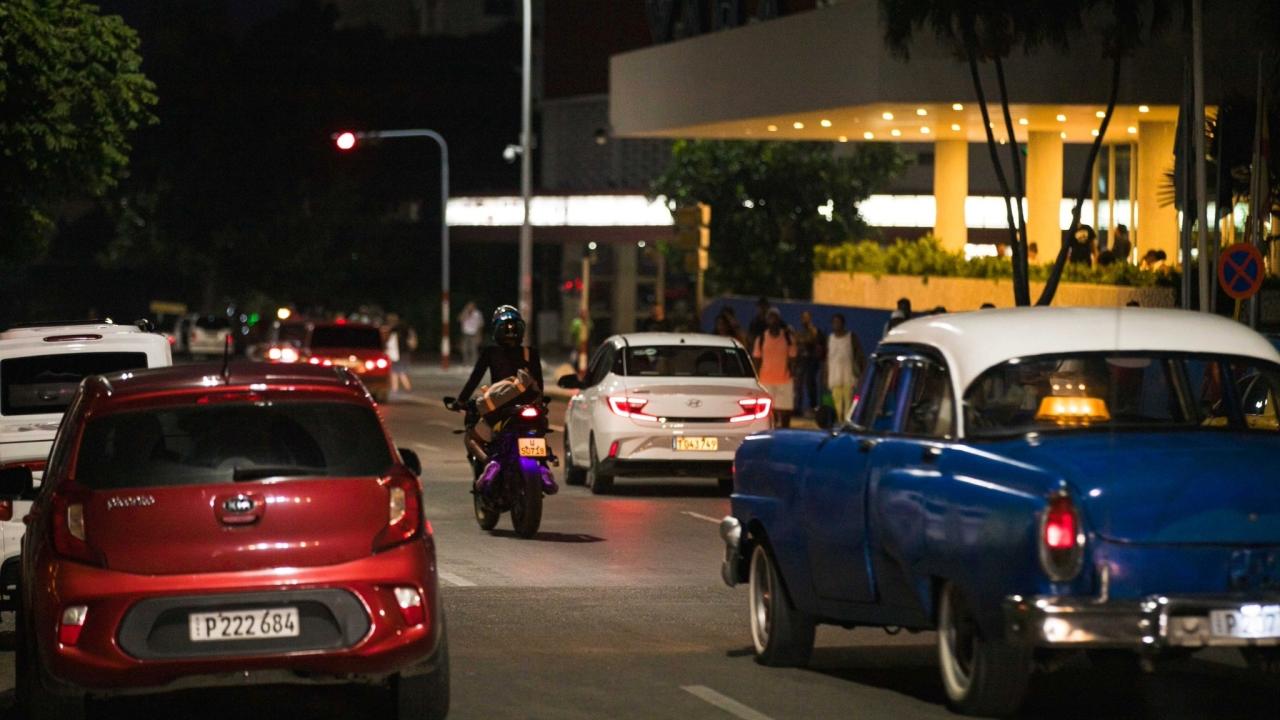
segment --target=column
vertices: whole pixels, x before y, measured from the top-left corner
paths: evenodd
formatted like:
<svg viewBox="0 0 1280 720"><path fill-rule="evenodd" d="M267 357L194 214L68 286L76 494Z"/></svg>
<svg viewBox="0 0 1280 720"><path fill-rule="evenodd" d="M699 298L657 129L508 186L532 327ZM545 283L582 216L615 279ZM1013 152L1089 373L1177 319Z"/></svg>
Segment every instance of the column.
<svg viewBox="0 0 1280 720"><path fill-rule="evenodd" d="M1166 182L1165 174L1173 168L1176 131L1174 122L1140 121L1138 125L1137 192L1138 207L1136 232L1132 233L1139 259L1149 250L1164 250L1170 266L1176 265L1181 259L1178 251L1179 237L1176 208L1171 204L1162 207L1159 201L1160 187Z"/></svg>
<svg viewBox="0 0 1280 720"><path fill-rule="evenodd" d="M613 331L617 333L634 332L636 328L637 266L637 246L631 242L621 242L609 245L614 259L613 292Z"/></svg>
<svg viewBox="0 0 1280 720"><path fill-rule="evenodd" d="M1027 152L1027 172L1025 185L1027 196L1027 242L1036 245L1040 261L1056 257L1062 243L1061 204L1063 197L1063 141L1058 131L1030 131Z"/></svg>
<svg viewBox="0 0 1280 720"><path fill-rule="evenodd" d="M934 174L934 192L936 211L934 233L946 250L963 253L968 233L965 212L965 204L968 193L968 142L964 140L937 140L934 144L935 151Z"/></svg>

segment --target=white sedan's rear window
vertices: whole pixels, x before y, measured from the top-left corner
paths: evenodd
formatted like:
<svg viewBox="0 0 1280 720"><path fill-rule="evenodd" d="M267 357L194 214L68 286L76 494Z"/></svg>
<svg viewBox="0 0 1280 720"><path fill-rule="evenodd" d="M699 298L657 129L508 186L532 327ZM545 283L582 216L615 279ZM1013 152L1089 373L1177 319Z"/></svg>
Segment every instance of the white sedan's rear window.
<svg viewBox="0 0 1280 720"><path fill-rule="evenodd" d="M629 346L624 350L626 361L624 369L627 376L684 377L754 377L754 370L744 351L735 347L716 347L676 345L672 346Z"/></svg>

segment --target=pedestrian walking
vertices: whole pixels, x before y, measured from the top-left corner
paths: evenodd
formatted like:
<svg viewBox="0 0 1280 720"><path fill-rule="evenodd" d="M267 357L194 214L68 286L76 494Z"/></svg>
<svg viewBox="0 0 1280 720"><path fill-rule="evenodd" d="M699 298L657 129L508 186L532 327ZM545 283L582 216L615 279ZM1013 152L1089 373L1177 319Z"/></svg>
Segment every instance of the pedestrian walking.
<svg viewBox="0 0 1280 720"><path fill-rule="evenodd" d="M820 403L819 385L821 366L825 353L824 346L825 338L822 332L813 322L811 312L802 310L800 325L794 333L796 349L795 376L795 405L802 415L815 411Z"/></svg>
<svg viewBox="0 0 1280 720"><path fill-rule="evenodd" d="M794 407L792 361L796 358L797 350L791 330L783 323L780 312L775 308L769 308L766 314L765 329L753 342L753 357L757 362L759 381L773 399L773 414L775 427L788 428Z"/></svg>
<svg viewBox="0 0 1280 720"><path fill-rule="evenodd" d="M827 340L827 386L831 393L836 417L843 421L848 421L851 409L853 392L860 380L865 366L865 354L857 336L847 329L845 315L838 313L832 317L832 331Z"/></svg>
<svg viewBox="0 0 1280 720"><path fill-rule="evenodd" d="M748 325L747 336L752 347L754 347L757 339L764 333L768 325L768 313L772 308L767 297L761 296L756 303L757 313Z"/></svg>
<svg viewBox="0 0 1280 720"><path fill-rule="evenodd" d="M1097 250L1097 234L1091 226L1086 224L1080 224L1073 235L1068 250L1068 262L1076 264L1093 265Z"/></svg>
<svg viewBox="0 0 1280 720"><path fill-rule="evenodd" d="M896 326L912 318L912 309L910 299L903 297L898 300L896 309L893 311L883 330L882 337L886 335Z"/></svg>
<svg viewBox="0 0 1280 720"><path fill-rule="evenodd" d="M401 389L409 393L413 388L408 374L411 352L417 348L417 336L413 328L403 323L397 313L393 312L387 314L385 332L385 352L391 365L391 393Z"/></svg>
<svg viewBox="0 0 1280 720"><path fill-rule="evenodd" d="M462 334L463 365L468 366L473 366L478 358L481 336L485 323L483 315L474 302L467 302L458 317L459 324Z"/></svg>
<svg viewBox="0 0 1280 720"><path fill-rule="evenodd" d="M731 315L723 312L716 316L715 321L714 334L725 337L730 337L745 345L745 339L742 335L741 331L734 322Z"/></svg>

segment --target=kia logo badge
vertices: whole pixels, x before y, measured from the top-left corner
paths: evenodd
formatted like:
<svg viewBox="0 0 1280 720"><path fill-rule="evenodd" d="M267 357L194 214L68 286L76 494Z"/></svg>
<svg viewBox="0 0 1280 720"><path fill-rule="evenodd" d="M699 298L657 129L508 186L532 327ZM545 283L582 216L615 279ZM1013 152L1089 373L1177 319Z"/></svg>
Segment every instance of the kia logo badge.
<svg viewBox="0 0 1280 720"><path fill-rule="evenodd" d="M223 502L223 507L227 512L235 514L244 514L253 511L255 507L255 501L250 497L243 495L238 495L228 499Z"/></svg>

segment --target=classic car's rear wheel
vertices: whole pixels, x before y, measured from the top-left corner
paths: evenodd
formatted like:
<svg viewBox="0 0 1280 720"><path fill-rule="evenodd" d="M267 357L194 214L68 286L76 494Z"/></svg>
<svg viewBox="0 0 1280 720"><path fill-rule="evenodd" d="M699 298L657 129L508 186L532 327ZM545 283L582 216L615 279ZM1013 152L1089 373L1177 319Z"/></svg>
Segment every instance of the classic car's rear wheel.
<svg viewBox="0 0 1280 720"><path fill-rule="evenodd" d="M1003 716L1015 712L1022 703L1030 679L1031 659L1029 649L1015 640L986 637L962 593L949 582L940 594L938 614L938 641L941 676L950 706L959 713L986 716Z"/></svg>
<svg viewBox="0 0 1280 720"><path fill-rule="evenodd" d="M776 564L763 543L757 543L752 554L749 579L749 597L750 621L756 661L766 666L801 666L807 663L812 652L815 635L815 622L792 605L783 586Z"/></svg>

